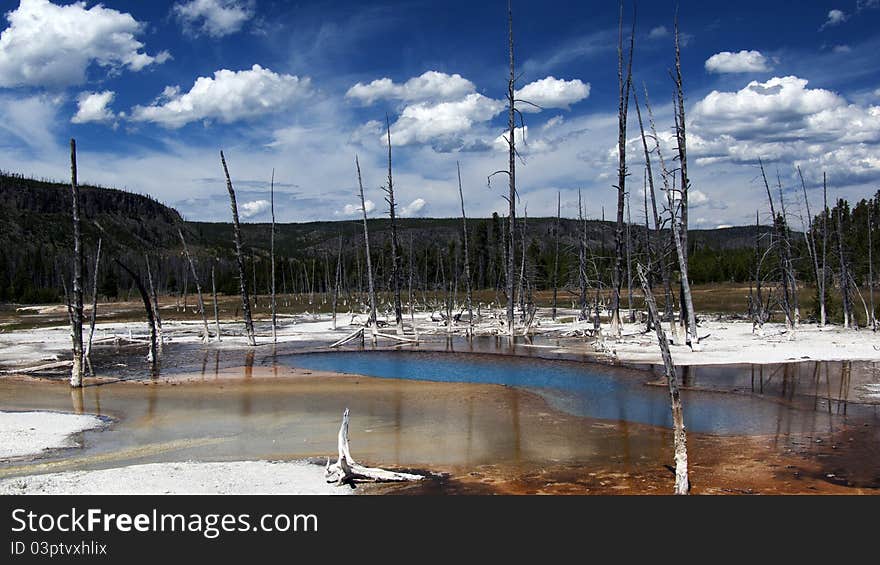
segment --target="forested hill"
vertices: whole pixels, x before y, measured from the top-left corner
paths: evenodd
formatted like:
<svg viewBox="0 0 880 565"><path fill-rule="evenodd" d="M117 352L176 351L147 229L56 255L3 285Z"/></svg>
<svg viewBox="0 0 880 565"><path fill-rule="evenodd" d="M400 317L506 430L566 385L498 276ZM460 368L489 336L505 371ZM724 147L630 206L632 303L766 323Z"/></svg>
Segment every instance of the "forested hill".
<svg viewBox="0 0 880 565"><path fill-rule="evenodd" d="M102 261L99 273L99 294L112 298L131 285L111 262L116 257L143 271L145 257L149 255L160 290L175 291L189 275L176 229L181 228L201 269L209 271L209 263L216 262L219 289L234 293L232 229L230 223L184 222L177 211L149 197L115 189L81 185L81 208L87 275L91 273L98 236L102 238ZM9 174L0 174L0 302L45 302L59 299L62 278L70 271L71 235L71 192L68 184L31 179ZM291 288L327 285L328 272L335 270L335 259L342 239L344 277L350 286L356 285L363 252L362 223L351 220L342 222L317 222L276 225L276 254L281 265L278 284ZM401 218L399 227L403 267L408 271L411 246L416 281L434 285L461 269L461 219ZM696 282L748 280L755 235L754 226L690 232L692 276ZM582 223L565 218L560 229L560 279L562 286L575 280L579 235L585 230L590 254L602 278L610 265L613 251L613 223L593 220ZM503 275L504 218L468 219L475 284L484 287L498 286ZM526 230L526 270L539 289L550 284L554 244L554 218L528 218ZM242 224L249 276L258 289L266 289L268 276L269 223ZM389 220L378 218L369 221L377 282L381 289L391 279ZM644 254L644 226L633 226L631 233L634 259ZM518 248L523 234L517 228Z"/></svg>

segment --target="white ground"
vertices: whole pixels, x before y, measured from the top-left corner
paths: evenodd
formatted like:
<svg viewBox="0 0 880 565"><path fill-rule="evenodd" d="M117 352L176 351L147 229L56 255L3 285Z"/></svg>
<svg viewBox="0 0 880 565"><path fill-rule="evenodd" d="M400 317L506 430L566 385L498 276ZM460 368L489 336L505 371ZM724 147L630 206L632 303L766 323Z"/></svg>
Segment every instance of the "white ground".
<svg viewBox="0 0 880 565"><path fill-rule="evenodd" d="M760 364L810 360L828 361L839 360L880 361L880 335L867 330L844 330L837 326L819 328L811 324L803 324L794 332L786 332L783 324L766 324L763 337L753 333L751 322L744 320L714 321L705 320L699 326L702 348L699 353L682 346L671 348L676 365L699 365L741 363ZM644 324L625 324L621 340L606 339L600 345L570 335L592 328L592 322L556 323L549 319L549 312L542 309L533 328L533 335L565 339L560 345L561 350L595 353L626 362L661 363L660 352L654 332L644 333ZM0 365L10 368L35 366L69 358L70 345L69 326L60 326L0 333ZM348 313L339 313L337 330L333 331L329 314L279 316L278 343L309 341L332 343L359 328L364 317ZM95 336L96 350L114 338L147 340L146 324L142 322L98 323ZM165 321L163 325L166 343L201 343L202 323L197 321ZM222 343L211 341L210 347L246 346L242 322L222 322ZM504 335L501 313L483 308L483 320L476 329L476 335ZM420 335L448 333L442 322L431 321L431 313L418 313L416 321ZM256 325L258 344L271 342L269 323L260 320ZM577 311L559 310L559 319L573 319ZM466 323L454 325L454 333L464 335ZM395 341L379 337L379 345L396 345ZM405 316L408 337L412 337L410 319ZM392 334L397 330L392 324L381 331ZM603 323L603 332L608 335L608 325ZM663 326L670 338L669 324Z"/></svg>
<svg viewBox="0 0 880 565"><path fill-rule="evenodd" d="M0 460L27 456L38 455L45 450L75 446L72 435L87 430L103 426L104 422L95 416L47 412L0 412Z"/></svg>
<svg viewBox="0 0 880 565"><path fill-rule="evenodd" d="M74 471L37 475L0 480L0 495L14 494L259 494L336 495L352 494L352 488L326 483L323 467L305 462L240 461L236 462L184 462L147 464L92 471Z"/></svg>

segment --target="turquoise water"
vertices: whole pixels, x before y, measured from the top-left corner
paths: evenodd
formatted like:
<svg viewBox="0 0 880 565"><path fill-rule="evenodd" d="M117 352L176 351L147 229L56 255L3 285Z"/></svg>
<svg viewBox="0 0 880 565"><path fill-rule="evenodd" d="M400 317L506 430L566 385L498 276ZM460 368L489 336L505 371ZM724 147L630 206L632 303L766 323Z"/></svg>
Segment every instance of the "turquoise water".
<svg viewBox="0 0 880 565"><path fill-rule="evenodd" d="M292 366L308 369L388 378L439 382L495 384L521 388L541 395L555 408L576 416L671 427L668 393L665 386L648 386L646 382L657 378L651 372L620 369L599 364L494 355L395 351L358 351L291 355L278 359ZM836 416L815 403L794 402L768 395L724 392L682 391L686 427L694 432L724 435L788 433L809 432L829 427ZM700 368L701 382L711 381L712 368ZM719 369L723 381L730 382L730 367ZM741 379L749 368L740 368L737 372Z"/></svg>

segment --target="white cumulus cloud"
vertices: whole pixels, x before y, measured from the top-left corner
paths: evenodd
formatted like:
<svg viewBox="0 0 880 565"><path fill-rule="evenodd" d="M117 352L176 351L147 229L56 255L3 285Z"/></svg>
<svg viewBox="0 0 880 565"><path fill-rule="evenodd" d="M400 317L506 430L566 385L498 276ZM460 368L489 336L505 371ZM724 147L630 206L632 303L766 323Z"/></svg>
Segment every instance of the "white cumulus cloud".
<svg viewBox="0 0 880 565"><path fill-rule="evenodd" d="M403 207L400 211L401 216L410 217L418 215L425 207L427 203L423 198L417 198L408 205Z"/></svg>
<svg viewBox="0 0 880 565"><path fill-rule="evenodd" d="M723 161L754 163L759 159L801 164L807 169L826 169L840 179L880 179L880 106L868 106L850 103L842 96L829 90L808 88L808 81L794 76L772 78L764 83L753 81L737 92L712 92L695 104L689 146L697 159L706 164Z"/></svg>
<svg viewBox="0 0 880 565"><path fill-rule="evenodd" d="M705 63L705 68L708 72L717 73L736 73L763 72L769 70L768 62L765 56L757 50L742 50L736 53L730 52L720 52L710 57Z"/></svg>
<svg viewBox="0 0 880 565"><path fill-rule="evenodd" d="M150 106L136 106L132 111L132 119L136 121L153 122L169 128L179 128L193 121L212 120L228 123L280 111L294 102L307 96L310 92L310 79L284 74L279 74L255 64L250 70L234 71L224 69L216 71L213 77L199 77L188 92L181 93L179 87L167 87L159 98Z"/></svg>
<svg viewBox="0 0 880 565"><path fill-rule="evenodd" d="M362 213L362 208L360 204L346 204L343 208L341 212L337 210L336 215L346 215L344 216L361 215ZM364 208L368 214L375 210L375 203L368 199L364 201Z"/></svg>
<svg viewBox="0 0 880 565"><path fill-rule="evenodd" d="M171 56L165 51L153 56L142 51L145 45L136 39L144 27L129 14L105 7L101 3L87 9L85 1L61 6L45 0L22 0L18 8L5 14L10 25L0 35L0 87L35 86L62 87L86 82L88 68L94 63L109 69L125 68L137 72L149 65L162 63Z"/></svg>
<svg viewBox="0 0 880 565"><path fill-rule="evenodd" d="M185 30L196 35L206 34L212 37L222 37L239 31L247 21L253 17L254 13L251 2L243 2L236 0L192 0L185 2L178 2L173 6L172 11Z"/></svg>
<svg viewBox="0 0 880 565"><path fill-rule="evenodd" d="M461 100L450 102L430 103L426 102L407 106L391 128L393 145L403 145L426 143L445 137L459 135L468 131L477 123L489 121L504 109L505 103L486 97L478 93L471 93Z"/></svg>
<svg viewBox="0 0 880 565"><path fill-rule="evenodd" d="M376 79L366 84L359 82L350 88L346 93L346 97L356 99L367 106L379 100L385 99L400 100L407 102L418 102L432 100L436 101L460 99L475 90L474 84L457 73L452 75L435 71L428 71L419 76L411 78L404 83L395 83L389 78Z"/></svg>
<svg viewBox="0 0 880 565"><path fill-rule="evenodd" d="M515 92L515 98L529 102L541 108L537 108L529 104L519 104L518 109L523 112L536 112L543 108L568 109L571 105L589 97L591 88L590 84L585 83L578 79L568 81L549 76L543 79L532 82Z"/></svg>
<svg viewBox="0 0 880 565"><path fill-rule="evenodd" d="M80 124L92 122L103 123L110 123L115 121L117 116L109 107L115 97L114 91L103 91L101 92L84 92L78 95L77 100L77 104L78 108L76 113L71 119L72 123Z"/></svg>
<svg viewBox="0 0 880 565"><path fill-rule="evenodd" d="M837 9L833 9L828 12L827 19L823 25L819 29L821 31L827 28L839 25L843 23L849 19L849 17L846 13L841 10Z"/></svg>
<svg viewBox="0 0 880 565"><path fill-rule="evenodd" d="M259 215L269 209L271 204L268 200L256 200L241 204L240 208L242 217L246 219Z"/></svg>

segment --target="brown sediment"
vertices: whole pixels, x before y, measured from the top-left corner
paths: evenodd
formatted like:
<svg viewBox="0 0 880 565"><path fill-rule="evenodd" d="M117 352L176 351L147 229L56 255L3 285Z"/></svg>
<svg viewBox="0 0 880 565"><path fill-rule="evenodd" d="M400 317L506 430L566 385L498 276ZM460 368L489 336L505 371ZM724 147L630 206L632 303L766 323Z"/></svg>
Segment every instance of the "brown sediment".
<svg viewBox="0 0 880 565"><path fill-rule="evenodd" d="M27 376L0 380L0 408L69 410L110 415L118 419L111 434L94 433L75 457L55 455L45 462L54 470L79 469L167 460L303 459L333 455L342 408L352 408L352 451L362 462L399 470L426 469L438 477L416 485L383 485L364 492L411 494L671 494L672 431L651 426L573 416L552 408L541 396L516 388L497 385L423 382L365 377L299 369L281 365L255 365L252 359L243 367L221 368L207 364L204 372L175 375L147 381L109 382L72 394L64 383L48 383ZM877 425L838 428L833 434L723 437L689 433L692 492L696 494L838 494L877 493L880 486L880 444ZM31 465L4 465L3 476L41 471ZM163 449L135 448L153 443ZM163 446L179 440L171 452Z"/></svg>

